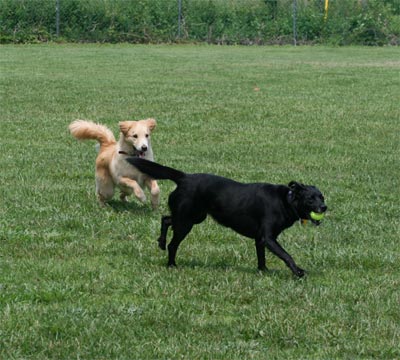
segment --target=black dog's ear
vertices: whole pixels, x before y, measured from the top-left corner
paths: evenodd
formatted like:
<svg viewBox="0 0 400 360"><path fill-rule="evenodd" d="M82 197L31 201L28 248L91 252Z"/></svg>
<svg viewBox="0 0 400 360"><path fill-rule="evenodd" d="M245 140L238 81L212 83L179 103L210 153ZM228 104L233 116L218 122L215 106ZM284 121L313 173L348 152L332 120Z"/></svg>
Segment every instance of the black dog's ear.
<svg viewBox="0 0 400 360"><path fill-rule="evenodd" d="M295 192L300 190L305 189L305 186L302 184L295 181L291 181L288 185L288 186L291 190Z"/></svg>
<svg viewBox="0 0 400 360"><path fill-rule="evenodd" d="M291 181L288 185L288 187L292 190L294 190L295 186L297 183L295 181Z"/></svg>

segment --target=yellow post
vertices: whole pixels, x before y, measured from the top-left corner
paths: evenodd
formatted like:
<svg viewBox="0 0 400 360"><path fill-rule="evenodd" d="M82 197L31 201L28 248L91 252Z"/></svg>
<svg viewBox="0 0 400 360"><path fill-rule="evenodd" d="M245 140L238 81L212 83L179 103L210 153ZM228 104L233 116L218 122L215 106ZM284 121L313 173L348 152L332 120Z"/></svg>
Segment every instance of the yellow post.
<svg viewBox="0 0 400 360"><path fill-rule="evenodd" d="M324 7L325 11L324 20L326 21L328 17L328 16L329 0L325 0L325 9Z"/></svg>

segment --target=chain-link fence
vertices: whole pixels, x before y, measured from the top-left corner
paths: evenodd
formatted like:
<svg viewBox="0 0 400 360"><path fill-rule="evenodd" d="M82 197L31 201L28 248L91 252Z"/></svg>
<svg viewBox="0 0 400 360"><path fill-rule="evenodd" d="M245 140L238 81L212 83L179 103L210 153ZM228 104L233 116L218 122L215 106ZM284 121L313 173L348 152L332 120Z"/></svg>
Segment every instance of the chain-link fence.
<svg viewBox="0 0 400 360"><path fill-rule="evenodd" d="M72 41L89 42L121 42L144 43L179 42L205 42L219 44L276 44L329 43L342 45L353 44L384 45L383 44L400 44L400 0L0 0L0 42Z"/></svg>

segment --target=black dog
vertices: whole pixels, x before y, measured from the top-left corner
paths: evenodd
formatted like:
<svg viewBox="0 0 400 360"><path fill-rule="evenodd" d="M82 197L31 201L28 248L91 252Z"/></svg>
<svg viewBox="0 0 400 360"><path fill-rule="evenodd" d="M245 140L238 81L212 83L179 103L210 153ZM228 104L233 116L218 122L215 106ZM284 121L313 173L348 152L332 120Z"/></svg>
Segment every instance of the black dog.
<svg viewBox="0 0 400 360"><path fill-rule="evenodd" d="M266 270L265 261L265 247L284 261L294 274L301 278L305 272L296 265L293 259L277 242L278 235L296 221L302 219L308 219L318 226L319 222L311 219L310 212L323 213L327 210L323 196L315 186L308 186L292 181L288 186L263 183L244 184L222 177L209 174L189 174L136 157L128 157L127 161L154 179L169 179L177 183L177 188L170 194L168 203L171 211L171 216L162 216L161 233L158 241L161 249L166 250L166 239L168 227L172 225L173 231L173 237L168 247L169 255L168 266L176 266L175 259L178 246L191 230L194 224L198 224L204 221L208 213L219 223L247 237L255 239L259 270Z"/></svg>

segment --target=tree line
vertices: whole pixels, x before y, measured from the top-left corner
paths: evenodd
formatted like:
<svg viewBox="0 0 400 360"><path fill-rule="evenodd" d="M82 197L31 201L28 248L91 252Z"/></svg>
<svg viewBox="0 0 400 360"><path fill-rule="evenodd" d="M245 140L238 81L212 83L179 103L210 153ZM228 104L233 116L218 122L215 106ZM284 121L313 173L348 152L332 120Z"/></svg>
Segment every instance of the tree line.
<svg viewBox="0 0 400 360"><path fill-rule="evenodd" d="M283 44L292 43L295 36L297 44L370 45L400 45L400 0L394 0L296 0L0 0L0 43L31 43L53 41L69 42L146 43L203 42L215 44Z"/></svg>

